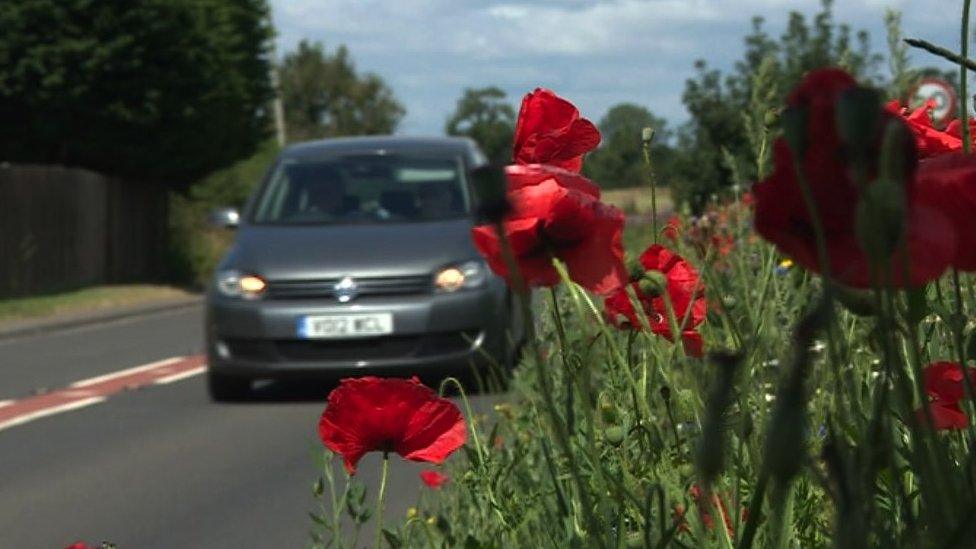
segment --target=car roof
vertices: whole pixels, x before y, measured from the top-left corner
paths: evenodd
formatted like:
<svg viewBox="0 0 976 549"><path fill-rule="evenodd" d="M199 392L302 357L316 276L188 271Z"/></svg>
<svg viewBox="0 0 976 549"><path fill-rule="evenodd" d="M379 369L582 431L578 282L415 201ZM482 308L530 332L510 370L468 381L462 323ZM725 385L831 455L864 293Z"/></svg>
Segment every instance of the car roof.
<svg viewBox="0 0 976 549"><path fill-rule="evenodd" d="M432 153L448 155L466 155L471 153L475 143L470 139L463 137L425 137L384 135L382 136L367 136L334 138L311 141L293 144L285 148L281 154L281 158L295 158L338 155L398 153Z"/></svg>

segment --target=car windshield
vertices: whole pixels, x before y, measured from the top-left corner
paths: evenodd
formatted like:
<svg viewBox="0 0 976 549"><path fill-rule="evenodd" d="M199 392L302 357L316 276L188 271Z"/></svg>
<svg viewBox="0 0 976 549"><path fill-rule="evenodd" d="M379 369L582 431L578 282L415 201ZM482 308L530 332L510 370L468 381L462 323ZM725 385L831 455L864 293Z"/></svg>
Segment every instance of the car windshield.
<svg viewBox="0 0 976 549"><path fill-rule="evenodd" d="M258 224L328 224L436 221L462 218L467 215L469 201L460 158L433 158L375 155L360 155L315 160L287 159L279 163L260 196L253 211L252 222Z"/></svg>

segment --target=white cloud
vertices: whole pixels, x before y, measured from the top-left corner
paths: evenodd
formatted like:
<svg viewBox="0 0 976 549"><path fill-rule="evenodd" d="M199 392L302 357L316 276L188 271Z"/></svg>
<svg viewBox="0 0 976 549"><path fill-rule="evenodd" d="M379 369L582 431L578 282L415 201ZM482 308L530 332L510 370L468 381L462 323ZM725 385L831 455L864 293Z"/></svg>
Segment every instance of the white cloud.
<svg viewBox="0 0 976 549"><path fill-rule="evenodd" d="M742 37L749 31L753 14L766 14L768 31L775 36L782 32L790 9L809 14L818 11L820 0L271 0L281 50L291 49L302 38L324 42L328 48L346 43L359 67L385 77L409 111L402 132L439 133L463 88L496 84L507 91L515 105L523 93L537 86L547 86L572 99L591 118L598 119L614 102L635 101L678 124L686 115L679 99L686 79L693 75L692 63L698 58L708 59L710 65L727 70L742 53ZM884 48L883 7L902 8L904 33L955 47L958 41L958 3L941 0L860 0L835 3L835 19L870 31L875 49ZM934 63L927 53L913 52L913 59L924 64Z"/></svg>

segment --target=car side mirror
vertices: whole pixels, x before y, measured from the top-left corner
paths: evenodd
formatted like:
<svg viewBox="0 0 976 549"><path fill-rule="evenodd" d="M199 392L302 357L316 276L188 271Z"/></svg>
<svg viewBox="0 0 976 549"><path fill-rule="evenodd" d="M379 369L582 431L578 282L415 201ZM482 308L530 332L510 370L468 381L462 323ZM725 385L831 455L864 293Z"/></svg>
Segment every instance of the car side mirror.
<svg viewBox="0 0 976 549"><path fill-rule="evenodd" d="M215 208L210 215L210 225L217 228L232 229L236 229L240 222L240 216L239 211L235 208L229 207Z"/></svg>

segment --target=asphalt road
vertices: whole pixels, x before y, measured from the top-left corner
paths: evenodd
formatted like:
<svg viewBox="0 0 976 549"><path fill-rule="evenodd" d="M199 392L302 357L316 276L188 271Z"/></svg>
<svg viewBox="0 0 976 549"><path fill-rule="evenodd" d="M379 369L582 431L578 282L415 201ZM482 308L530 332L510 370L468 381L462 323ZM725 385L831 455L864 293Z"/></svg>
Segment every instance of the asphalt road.
<svg viewBox="0 0 976 549"><path fill-rule="evenodd" d="M204 378L198 375L178 382L122 392L101 403L0 430L0 549L60 549L75 541L113 541L121 549L228 548L299 548L308 546L311 522L306 513L317 508L310 489L318 474L312 456L321 449L315 430L328 388L318 384L269 384L257 390L254 402L216 405L206 397ZM197 354L202 351L200 307L25 338L0 341L0 400L22 398L81 380L170 357ZM396 459L388 481L387 517L402 517L423 489L417 475L424 467ZM361 462L357 478L364 481L371 496L378 485L379 458L373 453ZM474 406L484 409L495 396L474 397ZM361 541L371 543L370 532Z"/></svg>

